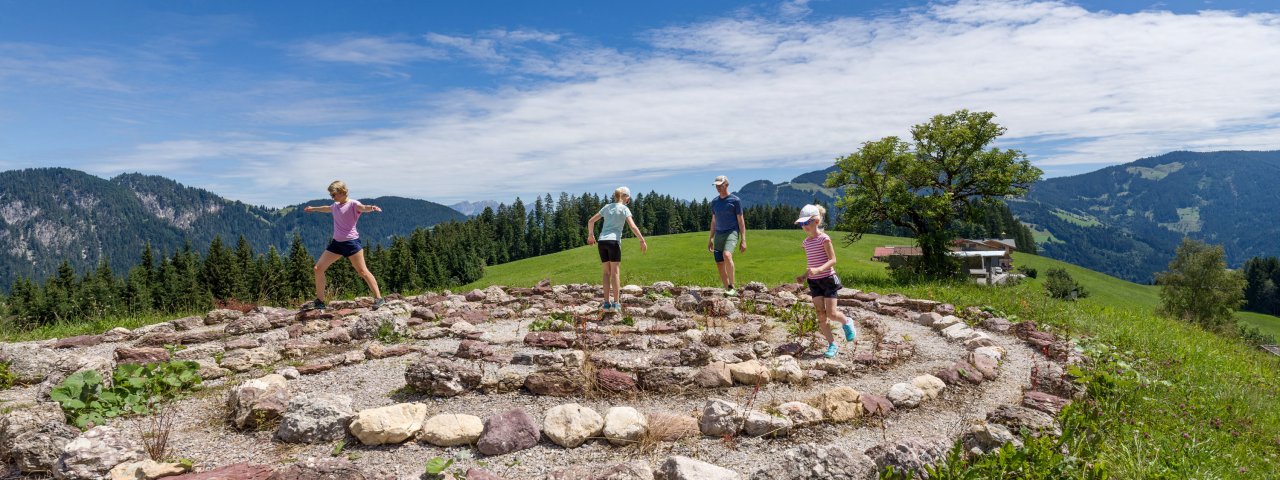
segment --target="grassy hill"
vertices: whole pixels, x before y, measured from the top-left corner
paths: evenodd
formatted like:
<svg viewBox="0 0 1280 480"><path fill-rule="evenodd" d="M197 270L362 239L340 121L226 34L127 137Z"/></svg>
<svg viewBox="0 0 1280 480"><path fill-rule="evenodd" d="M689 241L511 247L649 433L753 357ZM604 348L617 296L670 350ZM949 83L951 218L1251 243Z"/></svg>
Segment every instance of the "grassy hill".
<svg viewBox="0 0 1280 480"><path fill-rule="evenodd" d="M1091 296L1075 303L1047 298L1040 280L1032 279L1014 287L994 288L965 284L935 283L897 285L890 281L881 264L868 261L875 245L910 243L908 239L869 235L853 245L837 244L838 270L847 286L881 292L896 292L968 306L989 306L1021 320L1032 320L1080 339L1081 348L1095 362L1080 373L1092 397L1063 414L1063 441L1081 462L1104 467L1111 478L1272 478L1280 466L1280 359L1232 339L1154 314L1159 290L1047 258L1018 254L1014 264L1034 267L1043 274L1048 268L1063 267L1091 292ZM649 238L651 250L643 256L633 238L623 241L622 282L640 285L666 279L680 284L718 285L713 263L705 249L706 232ZM461 289L493 285L530 286L545 277L557 283L598 283L600 270L593 246L487 268L484 279ZM739 284L757 280L770 284L790 281L804 267L801 231L749 231L749 251L737 257ZM1050 456L1029 455L1009 465L987 466L985 472L998 472L990 478L1067 478L1055 472L1067 461L1051 455L1060 445L1039 452ZM1272 334L1280 333L1280 318L1246 313L1237 317ZM1022 461L1035 472L1013 470Z"/></svg>

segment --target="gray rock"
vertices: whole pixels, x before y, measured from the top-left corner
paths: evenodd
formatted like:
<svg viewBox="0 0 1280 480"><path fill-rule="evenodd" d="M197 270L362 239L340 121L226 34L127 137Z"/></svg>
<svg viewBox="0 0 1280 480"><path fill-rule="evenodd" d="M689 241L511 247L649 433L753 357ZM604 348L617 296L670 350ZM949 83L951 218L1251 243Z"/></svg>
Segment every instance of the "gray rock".
<svg viewBox="0 0 1280 480"><path fill-rule="evenodd" d="M908 438L900 441L880 444L869 449L864 453L874 461L877 471L883 471L887 468L892 467L899 473L913 472L916 478L927 479L928 475L924 469L925 465L934 465L945 457L948 447L946 442L935 440L926 440L915 438Z"/></svg>
<svg viewBox="0 0 1280 480"><path fill-rule="evenodd" d="M102 379L104 389L112 386L115 364L112 359L94 356L84 357L77 355L69 355L62 358L55 367L44 379L37 388L36 394L38 401L48 401L51 390L59 385L68 377L77 373L91 370L97 372Z"/></svg>
<svg viewBox="0 0 1280 480"><path fill-rule="evenodd" d="M670 456L662 463L655 478L666 480L741 480L742 476L731 470L705 462L682 456Z"/></svg>
<svg viewBox="0 0 1280 480"><path fill-rule="evenodd" d="M272 374L256 379L250 380L231 390L228 395L227 403L230 420L235 427L240 429L254 428L281 417L287 409L289 402L289 397L286 380L281 375Z"/></svg>
<svg viewBox="0 0 1280 480"><path fill-rule="evenodd" d="M360 340L374 338L383 324L389 324L391 331L400 334L408 334L409 330L406 323L402 319L398 319L389 311L385 309L364 313L360 315L357 319L349 328L349 332L352 339Z"/></svg>
<svg viewBox="0 0 1280 480"><path fill-rule="evenodd" d="M746 416L744 424L744 430L747 435L754 436L780 437L789 435L790 431L793 426L793 422L788 418L784 416L776 416L763 412L754 410L749 412Z"/></svg>
<svg viewBox="0 0 1280 480"><path fill-rule="evenodd" d="M967 450L976 452L987 453L1000 449L1003 445L1011 443L1016 448L1022 448L1023 442L1018 438L1003 425L983 422L972 426L970 430L964 437L964 444Z"/></svg>
<svg viewBox="0 0 1280 480"><path fill-rule="evenodd" d="M224 368L237 372L245 372L254 368L272 364L281 360L282 358L279 352L273 347L265 346L256 348L231 351L225 355L220 364Z"/></svg>
<svg viewBox="0 0 1280 480"><path fill-rule="evenodd" d="M479 387L482 379L482 370L474 364L426 356L422 356L415 361L406 369L405 378L407 384L418 391L435 396L444 397L456 396Z"/></svg>
<svg viewBox="0 0 1280 480"><path fill-rule="evenodd" d="M146 458L146 454L139 442L132 437L125 435L113 427L101 426L93 428L66 444L53 470L54 477L60 480L99 480L105 478L112 468L120 464L139 461Z"/></svg>
<svg viewBox="0 0 1280 480"><path fill-rule="evenodd" d="M58 404L53 402L44 402L30 408L12 411L0 418L0 458L7 457L15 463L21 471L30 473L41 472L51 472L65 445L80 435L79 430L66 424L63 412Z"/></svg>
<svg viewBox="0 0 1280 480"><path fill-rule="evenodd" d="M364 480L368 478L360 468L345 458L308 458L304 461L293 464L275 471L267 480Z"/></svg>
<svg viewBox="0 0 1280 480"><path fill-rule="evenodd" d="M212 325L221 323L225 323L239 319L245 316L245 314L237 310L223 309L216 309L207 313L204 318L204 323L207 325Z"/></svg>
<svg viewBox="0 0 1280 480"><path fill-rule="evenodd" d="M699 420L699 429L704 435L717 437L736 434L741 427L745 413L737 404L720 399L712 398L705 405Z"/></svg>
<svg viewBox="0 0 1280 480"><path fill-rule="evenodd" d="M998 408L988 415L987 421L1006 426L1012 432L1019 433L1026 429L1026 434L1037 436L1046 434L1054 436L1061 436L1061 430L1054 418L1046 413L1021 406L1013 405L1005 405Z"/></svg>
<svg viewBox="0 0 1280 480"><path fill-rule="evenodd" d="M920 388L908 383L899 383L891 386L887 396L888 400L891 401L896 408L914 408L918 407L925 397L925 392Z"/></svg>
<svg viewBox="0 0 1280 480"><path fill-rule="evenodd" d="M319 393L315 394L306 394L290 399L287 409L276 436L286 443L327 443L345 438L349 422L354 414L351 397L344 395L328 393Z"/></svg>
<svg viewBox="0 0 1280 480"><path fill-rule="evenodd" d="M52 350L42 348L31 345L20 345L0 343L0 362L9 362L9 371L15 378L15 383L22 384L32 384L41 382L51 373L55 370L62 361L62 355Z"/></svg>
<svg viewBox="0 0 1280 480"><path fill-rule="evenodd" d="M812 445L803 445L786 451L780 460L767 467L761 468L751 475L750 480L845 480L864 479L873 473L875 467L872 461L864 455L855 455L845 450L833 447L823 447Z"/></svg>

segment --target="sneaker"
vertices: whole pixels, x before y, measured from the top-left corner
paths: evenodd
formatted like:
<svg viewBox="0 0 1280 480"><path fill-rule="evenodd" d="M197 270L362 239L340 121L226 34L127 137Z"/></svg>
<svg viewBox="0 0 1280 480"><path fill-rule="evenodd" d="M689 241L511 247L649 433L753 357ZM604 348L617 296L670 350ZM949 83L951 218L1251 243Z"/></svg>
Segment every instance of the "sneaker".
<svg viewBox="0 0 1280 480"><path fill-rule="evenodd" d="M824 353L824 357L829 358L835 358L838 352L838 348L837 343L831 342Z"/></svg>
<svg viewBox="0 0 1280 480"><path fill-rule="evenodd" d="M842 327L845 339L851 342L856 338L856 334L851 324L845 322Z"/></svg>
<svg viewBox="0 0 1280 480"><path fill-rule="evenodd" d="M319 310L323 310L327 307L324 301L319 299L316 299L311 302L306 303L302 307L302 311Z"/></svg>
<svg viewBox="0 0 1280 480"><path fill-rule="evenodd" d="M725 292L725 295L729 297L733 297L737 296L737 291L735 288L731 287Z"/></svg>
<svg viewBox="0 0 1280 480"><path fill-rule="evenodd" d="M372 310L377 310L383 307L386 303L384 298L377 298L374 302L372 308Z"/></svg>
<svg viewBox="0 0 1280 480"><path fill-rule="evenodd" d="M613 303L605 301L607 302L602 302L601 307L602 312L610 312L612 308L612 304Z"/></svg>

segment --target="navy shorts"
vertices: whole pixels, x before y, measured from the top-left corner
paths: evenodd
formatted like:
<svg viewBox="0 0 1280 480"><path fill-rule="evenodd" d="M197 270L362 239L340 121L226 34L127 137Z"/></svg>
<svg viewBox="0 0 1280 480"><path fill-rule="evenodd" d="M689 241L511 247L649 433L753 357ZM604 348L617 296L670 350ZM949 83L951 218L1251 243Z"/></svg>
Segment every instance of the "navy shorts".
<svg viewBox="0 0 1280 480"><path fill-rule="evenodd" d="M837 275L832 275L828 277L817 279L810 279L807 281L810 291L810 295L815 298L821 297L830 298L836 298L839 290L843 288Z"/></svg>
<svg viewBox="0 0 1280 480"><path fill-rule="evenodd" d="M349 257L361 251L363 247L362 246L359 238L345 241L342 241L332 239L325 250L345 257Z"/></svg>
<svg viewBox="0 0 1280 480"><path fill-rule="evenodd" d="M602 240L597 242L597 246L601 263L608 262L621 262L621 251L619 241L615 240Z"/></svg>

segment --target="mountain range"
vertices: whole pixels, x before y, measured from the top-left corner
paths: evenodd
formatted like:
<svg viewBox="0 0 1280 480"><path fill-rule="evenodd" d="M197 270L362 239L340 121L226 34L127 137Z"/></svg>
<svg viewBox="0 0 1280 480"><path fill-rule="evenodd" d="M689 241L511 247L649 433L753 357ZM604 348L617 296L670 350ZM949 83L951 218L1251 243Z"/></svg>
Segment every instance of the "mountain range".
<svg viewBox="0 0 1280 480"><path fill-rule="evenodd" d="M300 235L313 255L323 249L333 226L328 215L303 213L303 205L326 205L332 200L322 199L278 209L250 205L224 198L206 190L188 187L164 177L125 173L109 180L66 168L39 168L0 172L0 290L6 289L18 275L40 279L50 274L66 259L79 271L105 260L118 273L135 264L144 244L149 243L160 252L171 253L189 241L195 248L204 249L218 235L231 247L241 235L259 253L271 246L285 252L294 235ZM363 238L376 242L442 222L466 220L466 216L448 207L433 202L397 197L361 198L361 202L381 206L384 210L360 223Z"/></svg>

